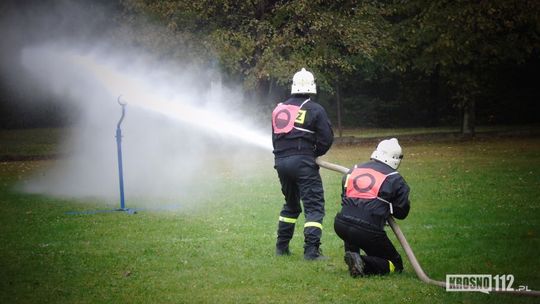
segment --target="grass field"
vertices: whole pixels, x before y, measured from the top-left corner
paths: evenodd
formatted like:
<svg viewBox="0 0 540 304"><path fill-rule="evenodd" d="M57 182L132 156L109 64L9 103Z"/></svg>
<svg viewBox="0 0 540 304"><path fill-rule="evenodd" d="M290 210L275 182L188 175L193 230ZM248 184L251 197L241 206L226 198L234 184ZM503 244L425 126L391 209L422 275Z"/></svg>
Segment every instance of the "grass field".
<svg viewBox="0 0 540 304"><path fill-rule="evenodd" d="M417 279L407 260L403 274L355 279L350 278L343 262L343 245L333 231L333 217L339 208L340 175L334 172L322 170L327 200L322 249L330 260L323 262L307 262L302 259L302 220L297 223L297 233L291 244L293 255L289 257L274 257L275 230L282 200L276 175L270 162L261 161L252 175L239 175L223 170L222 185L196 202L179 202L185 207L175 211L143 211L131 216L123 212L71 215L65 212L111 208L107 202L88 200L69 200L17 192L14 186L32 172L49 165L55 160L1 162L0 170L0 303L538 303L538 298L472 293L449 293L438 287L427 285ZM537 255L540 245L540 138L525 138L476 140L465 142L404 144L405 158L399 170L411 186L412 209L409 218L398 222L427 274L434 279L444 280L446 274L514 274L514 287L525 285L534 290L540 290L540 260ZM325 159L346 166L367 159L372 151L370 146L333 147ZM37 153L26 143L15 147L3 147L11 153ZM46 146L46 153L54 150L54 133ZM389 229L390 236L406 260L404 253Z"/></svg>
<svg viewBox="0 0 540 304"><path fill-rule="evenodd" d="M448 133L458 133L461 131L459 126L455 126L453 127L440 127L418 128L420 127L412 128L364 128L344 129L342 133L343 136L352 136L360 138L368 138L377 137L394 136L435 134ZM529 133L534 130L538 130L538 125L531 124L533 125L528 125L506 126L502 125L478 126L474 129L477 134L491 133L500 132L498 133L517 132L524 132Z"/></svg>

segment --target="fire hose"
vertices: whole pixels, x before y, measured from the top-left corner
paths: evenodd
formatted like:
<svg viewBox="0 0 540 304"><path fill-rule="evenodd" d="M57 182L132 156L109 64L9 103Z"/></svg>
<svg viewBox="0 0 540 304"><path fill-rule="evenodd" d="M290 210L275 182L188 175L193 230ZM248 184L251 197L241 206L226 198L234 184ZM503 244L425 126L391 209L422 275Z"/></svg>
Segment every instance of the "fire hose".
<svg viewBox="0 0 540 304"><path fill-rule="evenodd" d="M449 285L445 282L432 279L426 274L420 265L413 251L403 233L398 225L392 217L388 217L387 221L397 238L405 252L416 274L420 280L428 284L430 284L445 288L449 287L453 289L460 288L467 288L470 286L466 286L451 284ZM325 161L318 157L315 162L321 167L344 174L348 173L349 169L345 167ZM492 292L518 295L535 296L540 296L540 291L530 290L508 290L494 289L489 291Z"/></svg>

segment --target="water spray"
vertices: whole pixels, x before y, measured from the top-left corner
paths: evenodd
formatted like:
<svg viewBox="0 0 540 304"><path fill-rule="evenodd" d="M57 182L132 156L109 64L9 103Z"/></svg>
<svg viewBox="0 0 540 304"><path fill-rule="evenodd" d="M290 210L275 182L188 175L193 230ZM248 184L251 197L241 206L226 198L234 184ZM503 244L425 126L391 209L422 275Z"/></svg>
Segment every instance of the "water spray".
<svg viewBox="0 0 540 304"><path fill-rule="evenodd" d="M387 221L397 238L405 252L416 274L420 280L428 284L430 284L445 288L448 287L447 282L438 281L430 278L424 271L420 265L413 251L403 233L398 225L392 217L388 217ZM339 165L327 162L318 157L315 162L321 167L344 174L348 173L349 169ZM489 291L492 292L516 295L534 296L539 298L540 294L540 291L530 290L502 290L495 289ZM470 286L455 285L450 284L450 287L455 288L466 288Z"/></svg>

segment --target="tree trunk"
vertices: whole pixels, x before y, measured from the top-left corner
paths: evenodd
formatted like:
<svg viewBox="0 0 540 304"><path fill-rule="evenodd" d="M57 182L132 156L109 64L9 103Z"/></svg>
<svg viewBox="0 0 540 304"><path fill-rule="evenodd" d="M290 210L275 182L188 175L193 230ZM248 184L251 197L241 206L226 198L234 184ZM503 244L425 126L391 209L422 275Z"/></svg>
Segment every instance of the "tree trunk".
<svg viewBox="0 0 540 304"><path fill-rule="evenodd" d="M338 135L341 139L342 135L342 126L341 107L341 101L340 92L339 81L337 81L336 84L336 96L337 114L338 134Z"/></svg>
<svg viewBox="0 0 540 304"><path fill-rule="evenodd" d="M440 112L440 75L439 73L440 69L438 64L429 79L429 105L428 103L429 114L428 121L427 119L428 126L433 127L439 123L440 115L439 110Z"/></svg>
<svg viewBox="0 0 540 304"><path fill-rule="evenodd" d="M463 137L469 138L475 136L475 126L476 114L475 116L476 108L476 104L474 100L470 100L470 101L464 103L463 110L462 133Z"/></svg>

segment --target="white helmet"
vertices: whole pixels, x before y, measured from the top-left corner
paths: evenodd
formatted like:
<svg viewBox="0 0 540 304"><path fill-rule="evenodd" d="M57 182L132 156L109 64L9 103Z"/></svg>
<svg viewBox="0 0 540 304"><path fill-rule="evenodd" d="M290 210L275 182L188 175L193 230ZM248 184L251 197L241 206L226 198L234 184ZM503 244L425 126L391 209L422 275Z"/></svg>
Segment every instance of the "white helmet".
<svg viewBox="0 0 540 304"><path fill-rule="evenodd" d="M293 76L293 80L291 88L291 94L316 94L316 86L314 77L312 73L308 71L304 68L303 68Z"/></svg>
<svg viewBox="0 0 540 304"><path fill-rule="evenodd" d="M378 145L375 151L372 153L371 158L377 160L390 166L391 168L396 169L398 168L403 157L402 149L398 142L397 138L392 138L390 139L381 141Z"/></svg>

